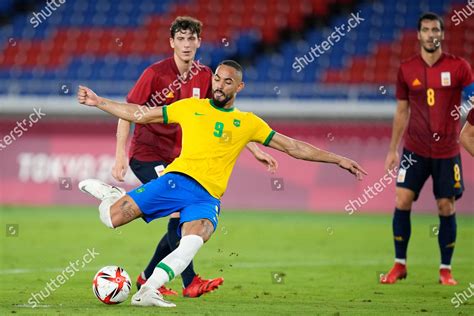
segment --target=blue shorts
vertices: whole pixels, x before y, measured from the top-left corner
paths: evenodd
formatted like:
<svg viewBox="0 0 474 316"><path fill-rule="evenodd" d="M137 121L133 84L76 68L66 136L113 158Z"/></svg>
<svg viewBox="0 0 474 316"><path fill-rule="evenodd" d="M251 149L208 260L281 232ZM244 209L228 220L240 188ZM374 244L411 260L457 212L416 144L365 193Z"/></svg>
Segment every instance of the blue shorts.
<svg viewBox="0 0 474 316"><path fill-rule="evenodd" d="M412 190L415 194L415 202L418 198L421 190L428 177L431 175L433 182L433 192L436 199L447 198L452 198L459 199L462 195L464 188L461 159L460 154L450 158L429 158L421 156L404 148L397 179L397 187L400 187Z"/></svg>
<svg viewBox="0 0 474 316"><path fill-rule="evenodd" d="M212 222L215 232L218 222L218 217L220 213L220 200L212 196L194 179L184 174L171 172L166 174L159 178L153 180L127 193L133 199L140 209L143 214L143 218L147 223L157 218L165 217L174 212L180 212L180 224L178 230L178 235L181 236L181 225L186 222L202 219L207 219Z"/></svg>

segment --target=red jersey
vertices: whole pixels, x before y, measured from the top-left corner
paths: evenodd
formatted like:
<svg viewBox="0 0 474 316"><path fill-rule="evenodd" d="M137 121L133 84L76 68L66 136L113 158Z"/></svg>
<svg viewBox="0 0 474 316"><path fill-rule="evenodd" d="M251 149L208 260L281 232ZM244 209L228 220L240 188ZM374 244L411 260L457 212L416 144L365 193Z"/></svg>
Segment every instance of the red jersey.
<svg viewBox="0 0 474 316"><path fill-rule="evenodd" d="M467 122L468 120L469 124L474 126L474 108L470 110L467 117Z"/></svg>
<svg viewBox="0 0 474 316"><path fill-rule="evenodd" d="M128 103L134 103L151 107L167 105L184 98L194 97L199 98L210 98L212 95L212 89L211 84L212 72L210 68L201 64L195 60L186 78L182 78L173 57L169 57L146 68L134 86L130 91L126 99ZM177 124L170 124L152 123L150 124L136 124L131 142L129 157L142 161L164 161L168 163L172 162L180 154L181 148L181 127ZM141 115L138 110L137 115Z"/></svg>
<svg viewBox="0 0 474 316"><path fill-rule="evenodd" d="M421 156L435 158L448 158L456 156L460 153L458 138L460 130L460 121L454 118L450 113L461 105L462 89L471 84L474 80L470 65L464 59L448 54L443 53L437 62L431 66L427 65L419 54L401 64L398 74L396 97L400 100L408 100L410 111L410 116L408 126L404 136L404 146L409 150Z"/></svg>

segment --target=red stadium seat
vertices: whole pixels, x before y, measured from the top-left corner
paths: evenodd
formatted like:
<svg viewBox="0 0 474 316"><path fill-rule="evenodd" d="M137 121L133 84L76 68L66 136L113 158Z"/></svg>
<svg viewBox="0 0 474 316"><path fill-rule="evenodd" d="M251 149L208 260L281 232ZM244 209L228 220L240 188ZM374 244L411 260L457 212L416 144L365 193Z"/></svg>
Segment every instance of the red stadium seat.
<svg viewBox="0 0 474 316"><path fill-rule="evenodd" d="M290 1L268 0L257 1L253 0L241 0L237 2L224 3L220 0L203 0L192 2L178 2L171 5L166 13L159 15L152 14L147 16L142 25L135 29L95 27L86 28L68 27L59 28L47 38L39 41L21 40L18 46L9 46L0 53L0 67L7 67L13 65L33 67L37 65L48 67L62 67L70 57L85 55L102 56L113 53L122 56L134 55L149 56L155 54L161 55L169 52L168 40L169 26L174 16L183 15L195 16L204 23L203 38L206 42L220 45L224 37L230 42L238 37L241 32L251 31L261 34L264 43L271 44L278 42L280 30L287 27L296 32L303 27L304 18L310 14L321 16L329 14L330 7L336 5L341 6L351 4L354 0L310 0ZM375 83L379 80L385 81L392 78L401 60L409 57L419 50L416 31L403 31L397 40L390 43L377 43L371 53L363 57L355 57L344 69L328 70L322 77L323 82ZM447 37L445 42L446 50L456 55L474 56L474 19L468 19L463 22L463 32L446 18ZM464 6L459 4L452 8L459 10ZM78 14L84 14L81 10Z"/></svg>

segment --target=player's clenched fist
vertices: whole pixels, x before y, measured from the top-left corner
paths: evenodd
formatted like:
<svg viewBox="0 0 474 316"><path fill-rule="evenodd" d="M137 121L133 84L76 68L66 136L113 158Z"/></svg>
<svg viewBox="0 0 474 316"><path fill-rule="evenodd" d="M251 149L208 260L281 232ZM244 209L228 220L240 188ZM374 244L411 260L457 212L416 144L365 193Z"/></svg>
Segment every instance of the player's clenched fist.
<svg viewBox="0 0 474 316"><path fill-rule="evenodd" d="M92 90L84 86L79 86L77 97L79 103L84 104L90 106L95 106L99 105L100 99Z"/></svg>

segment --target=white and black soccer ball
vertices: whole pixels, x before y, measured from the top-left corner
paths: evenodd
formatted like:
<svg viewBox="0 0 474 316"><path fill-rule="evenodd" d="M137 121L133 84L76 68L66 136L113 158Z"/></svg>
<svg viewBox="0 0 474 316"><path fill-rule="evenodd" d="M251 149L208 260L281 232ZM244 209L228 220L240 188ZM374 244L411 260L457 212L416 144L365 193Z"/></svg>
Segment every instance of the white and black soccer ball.
<svg viewBox="0 0 474 316"><path fill-rule="evenodd" d="M92 290L97 298L102 302L106 304L118 304L126 300L130 292L131 286L131 281L129 276L125 270L117 266L107 266L100 269L95 276L93 280Z"/></svg>

